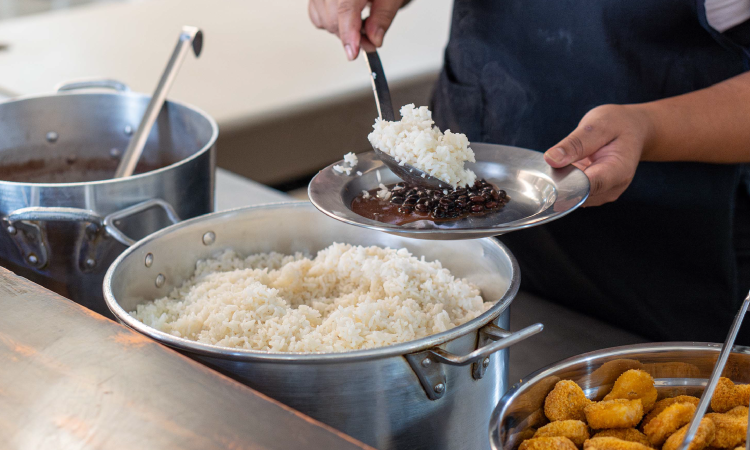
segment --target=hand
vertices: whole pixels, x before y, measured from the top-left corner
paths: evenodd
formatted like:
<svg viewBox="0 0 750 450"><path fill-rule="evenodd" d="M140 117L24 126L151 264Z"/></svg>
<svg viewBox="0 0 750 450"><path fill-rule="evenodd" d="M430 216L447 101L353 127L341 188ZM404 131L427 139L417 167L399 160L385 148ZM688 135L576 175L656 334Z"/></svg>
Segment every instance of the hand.
<svg viewBox="0 0 750 450"><path fill-rule="evenodd" d="M591 193L584 206L597 206L616 200L631 183L645 146L651 133L652 126L647 113L637 105L604 105L593 109L584 116L575 130L563 140L544 153L545 161L552 167L559 168L572 164L583 170L591 182Z"/></svg>
<svg viewBox="0 0 750 450"><path fill-rule="evenodd" d="M360 38L362 27L361 14L369 0L310 0L308 10L311 21L318 28L327 30L341 39L348 59L353 60L357 58L360 48ZM365 23L365 32L370 41L378 48L382 45L384 35L390 26L398 10L404 4L406 0L371 0L370 14Z"/></svg>

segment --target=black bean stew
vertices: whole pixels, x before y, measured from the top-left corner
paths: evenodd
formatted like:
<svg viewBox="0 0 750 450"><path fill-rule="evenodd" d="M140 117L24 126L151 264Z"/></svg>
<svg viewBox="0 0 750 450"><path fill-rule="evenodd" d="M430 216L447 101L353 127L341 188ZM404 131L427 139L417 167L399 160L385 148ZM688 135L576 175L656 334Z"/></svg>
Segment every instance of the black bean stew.
<svg viewBox="0 0 750 450"><path fill-rule="evenodd" d="M427 189L402 182L388 187L388 194L386 199L380 198L377 194L380 189L375 189L359 195L352 201L351 210L364 217L379 221L398 225L421 220L444 221L461 219L466 217L484 215L501 209L510 201L510 197L502 190L484 180L477 180L473 186L454 189L435 190Z"/></svg>

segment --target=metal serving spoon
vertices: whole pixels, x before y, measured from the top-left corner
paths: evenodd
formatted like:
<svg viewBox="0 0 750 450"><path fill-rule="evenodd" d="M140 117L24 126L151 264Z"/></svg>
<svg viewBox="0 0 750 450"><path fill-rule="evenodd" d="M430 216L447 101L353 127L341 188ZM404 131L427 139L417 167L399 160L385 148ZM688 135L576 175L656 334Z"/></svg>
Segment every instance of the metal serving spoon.
<svg viewBox="0 0 750 450"><path fill-rule="evenodd" d="M375 100L380 120L396 121L388 86L380 58L375 46L362 34L361 47L364 51L371 78ZM393 173L406 182L432 189L445 189L453 186L406 163L401 164L389 154L373 146L374 151L377 156Z"/></svg>
<svg viewBox="0 0 750 450"><path fill-rule="evenodd" d="M121 159L115 172L114 178L128 177L133 174L144 149L151 130L161 110L167 94L176 77L177 72L190 47L197 58L201 54L203 39L203 33L198 27L184 26L179 37L178 42L146 109L136 132L131 139Z"/></svg>
<svg viewBox="0 0 750 450"><path fill-rule="evenodd" d="M689 445L694 438L698 430L700 422L705 414L727 361L740 328L745 314L750 306L750 292L743 302L735 318L728 335L724 343L716 364L700 400L695 413L689 425L682 442L678 450L688 450ZM748 428L746 444L746 449L750 450L750 430Z"/></svg>

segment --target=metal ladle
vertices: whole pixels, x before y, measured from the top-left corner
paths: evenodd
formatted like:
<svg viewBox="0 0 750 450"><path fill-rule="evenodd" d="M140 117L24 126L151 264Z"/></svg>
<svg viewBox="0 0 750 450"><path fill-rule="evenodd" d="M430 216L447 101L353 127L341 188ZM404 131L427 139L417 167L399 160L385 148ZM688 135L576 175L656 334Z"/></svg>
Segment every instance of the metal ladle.
<svg viewBox="0 0 750 450"><path fill-rule="evenodd" d="M200 55L202 49L203 35L199 28L191 26L183 26L176 46L149 103L137 130L130 141L115 172L114 178L128 177L133 174L144 149L151 130L161 110L167 94L175 79L179 68L191 47L196 57Z"/></svg>
<svg viewBox="0 0 750 450"><path fill-rule="evenodd" d="M371 78L375 100L380 120L396 121L388 86L380 58L375 47L363 34L361 40L361 47L364 51ZM443 189L452 187L450 184L432 176L427 173L408 164L401 164L389 154L373 146L374 151L377 156L391 171L405 182L433 189Z"/></svg>

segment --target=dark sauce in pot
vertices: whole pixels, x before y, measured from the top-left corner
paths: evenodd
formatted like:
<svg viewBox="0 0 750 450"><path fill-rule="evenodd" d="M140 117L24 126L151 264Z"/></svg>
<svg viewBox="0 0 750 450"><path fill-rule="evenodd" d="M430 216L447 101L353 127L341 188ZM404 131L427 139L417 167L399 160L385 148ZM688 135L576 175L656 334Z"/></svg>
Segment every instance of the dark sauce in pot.
<svg viewBox="0 0 750 450"><path fill-rule="evenodd" d="M4 163L0 160L0 181L6 181L28 183L66 183L99 181L113 178L119 160L98 158L77 158L73 155L66 158L33 159L20 163ZM135 174L144 173L159 169L163 165L155 165L140 161L136 167Z"/></svg>
<svg viewBox="0 0 750 450"><path fill-rule="evenodd" d="M431 190L402 182L387 187L388 193L386 200L377 196L379 189L374 189L360 194L353 199L350 207L353 212L370 219L391 224L400 225L421 220L429 220L435 222L442 222L458 220L468 217L490 214L503 208L511 200L506 192L483 180L477 180L473 186L454 189Z"/></svg>

